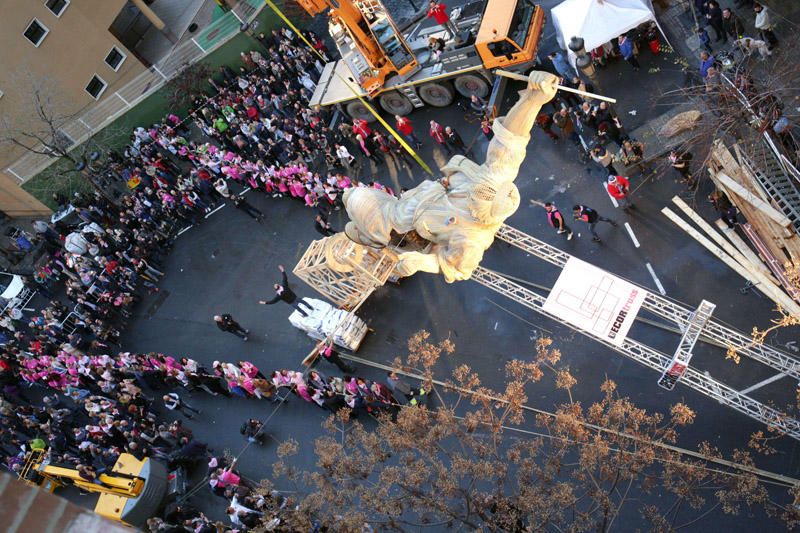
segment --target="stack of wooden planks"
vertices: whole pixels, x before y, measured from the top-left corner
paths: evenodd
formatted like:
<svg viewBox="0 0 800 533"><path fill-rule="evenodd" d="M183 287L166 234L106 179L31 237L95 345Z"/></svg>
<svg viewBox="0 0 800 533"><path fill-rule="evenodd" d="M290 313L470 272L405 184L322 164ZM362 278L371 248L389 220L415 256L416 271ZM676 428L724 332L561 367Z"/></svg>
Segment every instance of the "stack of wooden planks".
<svg viewBox="0 0 800 533"><path fill-rule="evenodd" d="M708 166L710 175L717 188L727 196L747 222L737 226L743 231L741 236L734 229L728 228L722 220L717 221L718 231L704 220L678 197L673 198L673 203L703 231L698 231L673 211L666 207L661 212L777 304L783 311L800 317L800 288L793 282L789 273L800 267L800 239L791 222L774 204L748 168L740 163L722 141L716 140L712 149ZM741 160L740 148L734 144L734 149Z"/></svg>

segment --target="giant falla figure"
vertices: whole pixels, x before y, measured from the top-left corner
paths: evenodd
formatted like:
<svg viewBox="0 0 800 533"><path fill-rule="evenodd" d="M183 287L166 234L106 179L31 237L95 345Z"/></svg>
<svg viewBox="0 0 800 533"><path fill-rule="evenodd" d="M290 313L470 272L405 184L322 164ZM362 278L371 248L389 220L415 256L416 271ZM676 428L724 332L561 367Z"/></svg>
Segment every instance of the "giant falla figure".
<svg viewBox="0 0 800 533"><path fill-rule="evenodd" d="M520 201L519 192L514 182L525 156L531 130L542 106L553 98L557 89L558 78L548 73L533 71L529 76L527 89L520 91L520 98L504 117L498 118L493 125L494 136L489 145L485 162L480 165L462 156L453 156L442 170L445 178L439 181L427 180L396 198L376 189L360 187L347 190L344 195L346 210L351 220L345 228L345 235L354 242L375 248L387 247L393 238L413 231L432 244L425 252L416 251L400 252L395 272L401 276L409 276L419 271L443 274L447 282L469 279L474 269L478 267L485 251L491 244L497 231L506 219L518 209Z"/></svg>

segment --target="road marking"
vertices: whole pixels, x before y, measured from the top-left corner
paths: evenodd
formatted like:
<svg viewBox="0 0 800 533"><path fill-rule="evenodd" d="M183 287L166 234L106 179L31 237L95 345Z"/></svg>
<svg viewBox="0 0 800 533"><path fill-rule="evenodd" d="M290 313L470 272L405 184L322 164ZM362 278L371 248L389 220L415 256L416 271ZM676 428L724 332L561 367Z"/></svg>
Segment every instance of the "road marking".
<svg viewBox="0 0 800 533"><path fill-rule="evenodd" d="M648 262L646 266L660 293L665 296L666 292L663 286L650 263Z"/></svg>
<svg viewBox="0 0 800 533"><path fill-rule="evenodd" d="M224 202L223 204L213 210L207 214L206 214L204 218L208 219L207 218L221 209L227 205Z"/></svg>
<svg viewBox="0 0 800 533"><path fill-rule="evenodd" d="M628 233L636 248L640 248L640 244L635 235L629 223L627 222L626 221L624 225Z"/></svg>
<svg viewBox="0 0 800 533"><path fill-rule="evenodd" d="M193 227L193 225L191 225L181 230L177 233L177 236L179 236L181 235Z"/></svg>
<svg viewBox="0 0 800 533"><path fill-rule="evenodd" d="M602 182L602 187L604 191L608 196L615 208L618 208L619 206L618 202L609 192L605 182Z"/></svg>
<svg viewBox="0 0 800 533"><path fill-rule="evenodd" d="M740 390L740 394L745 395L757 389L769 384L782 378L787 375L783 373L779 373L756 384L741 391Z"/></svg>
<svg viewBox="0 0 800 533"><path fill-rule="evenodd" d="M247 187L240 193L242 195L246 194L252 190L252 187Z"/></svg>

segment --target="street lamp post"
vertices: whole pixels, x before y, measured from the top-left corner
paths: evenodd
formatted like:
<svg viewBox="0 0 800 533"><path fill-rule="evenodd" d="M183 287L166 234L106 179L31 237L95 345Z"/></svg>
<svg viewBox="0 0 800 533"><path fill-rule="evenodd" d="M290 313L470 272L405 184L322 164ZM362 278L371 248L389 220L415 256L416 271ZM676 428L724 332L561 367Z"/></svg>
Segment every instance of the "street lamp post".
<svg viewBox="0 0 800 533"><path fill-rule="evenodd" d="M596 70L591 55L586 52L584 45L584 41L581 37L573 36L570 40L568 47L576 56L576 60L575 65L585 76L589 78L594 85L596 92L602 93L602 89L598 79Z"/></svg>

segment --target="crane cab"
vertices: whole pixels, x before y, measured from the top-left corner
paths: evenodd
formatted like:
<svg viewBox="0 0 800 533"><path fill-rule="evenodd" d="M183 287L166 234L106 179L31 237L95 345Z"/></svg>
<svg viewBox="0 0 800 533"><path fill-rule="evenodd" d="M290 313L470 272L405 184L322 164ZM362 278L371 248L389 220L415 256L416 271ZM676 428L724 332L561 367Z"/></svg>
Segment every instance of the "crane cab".
<svg viewBox="0 0 800 533"><path fill-rule="evenodd" d="M510 1L506 0L487 0L484 12L475 42L475 47L486 69L505 68L528 64L535 59L537 47L544 23L544 10L529 0Z"/></svg>

